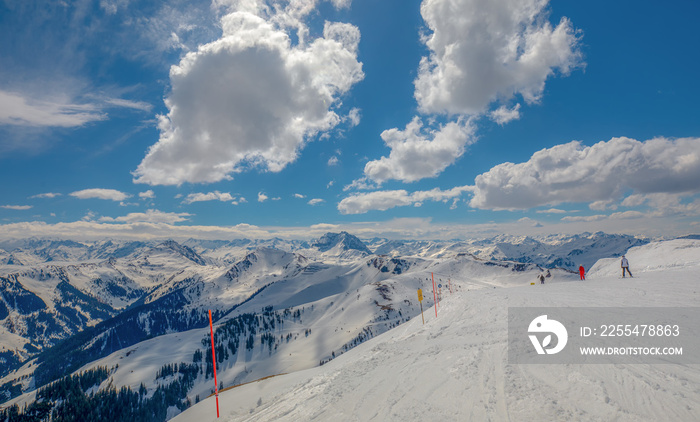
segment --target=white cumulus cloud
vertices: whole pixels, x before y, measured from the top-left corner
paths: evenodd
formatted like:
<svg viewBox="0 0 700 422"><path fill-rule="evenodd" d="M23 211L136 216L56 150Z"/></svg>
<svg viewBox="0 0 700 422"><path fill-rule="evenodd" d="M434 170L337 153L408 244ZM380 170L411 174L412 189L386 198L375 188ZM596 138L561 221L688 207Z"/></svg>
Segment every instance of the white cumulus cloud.
<svg viewBox="0 0 700 422"><path fill-rule="evenodd" d="M387 146L391 148L389 156L368 162L364 169L365 177L379 183L392 179L410 182L438 175L464 153L466 144L473 142L473 128L470 123L454 122L448 123L436 130L424 129L422 121L416 116L403 131L395 128L383 131L381 136Z"/></svg>
<svg viewBox="0 0 700 422"><path fill-rule="evenodd" d="M117 201L122 201L130 197L132 195L113 189L93 188L91 189L86 189L70 193L71 196L81 199L99 199Z"/></svg>
<svg viewBox="0 0 700 422"><path fill-rule="evenodd" d="M642 142L628 138L614 138L609 141L586 147L576 141L537 151L528 161L519 164L503 163L476 177L474 195L470 202L471 207L486 209L524 209L567 202L591 202L595 204L594 210L603 208L612 201L620 201L626 193L631 192L635 195L664 194L677 194L690 195L700 192L700 138L687 138L675 139L657 138ZM622 205L637 206L653 197L630 196ZM656 200L657 206L664 202Z"/></svg>
<svg viewBox="0 0 700 422"><path fill-rule="evenodd" d="M563 18L554 25L547 19L547 0L424 0L421 5L421 13L430 31L423 40L430 51L430 56L422 58L415 84L415 96L421 109L428 113L479 114L486 110L493 101L510 98L519 93L527 102L537 102L541 97L546 79L558 71L565 74L581 63L581 54L578 49L579 37L568 18Z"/></svg>
<svg viewBox="0 0 700 422"><path fill-rule="evenodd" d="M395 128L384 131L380 136L391 150L389 156L368 162L364 170L364 177L379 183L391 179L409 182L436 176L462 156L467 146L475 141L474 128L470 120L485 114L501 125L520 118L520 102L511 108L504 104L488 113L493 103L507 103L518 94L528 103L539 102L547 79L556 72L567 74L583 62L578 46L580 37L567 18L562 18L555 26L548 21L548 0L424 0L421 5L421 14L428 28L423 40L430 54L422 58L414 84L419 111L425 115L445 115L452 121L437 128L434 122L431 130L423 130L420 120L417 116L402 130Z"/></svg>
<svg viewBox="0 0 700 422"><path fill-rule="evenodd" d="M59 193L49 192L47 193L43 193L30 196L29 198L54 198L62 195Z"/></svg>
<svg viewBox="0 0 700 422"><path fill-rule="evenodd" d="M507 106L503 105L498 108L490 113L490 118L501 126L513 120L516 120L520 118L520 104L518 103L512 108L508 108Z"/></svg>
<svg viewBox="0 0 700 422"><path fill-rule="evenodd" d="M566 211L561 209L553 208L549 208L551 209L542 210L538 210L536 211L537 213L552 214L565 214L568 212Z"/></svg>
<svg viewBox="0 0 700 422"><path fill-rule="evenodd" d="M150 209L143 213L130 213L125 216L115 217L117 218L107 217L101 217L98 221L103 222L132 223L143 222L152 223L156 223L173 224L179 222L185 221L193 214L185 213L178 213L164 212L157 210Z"/></svg>
<svg viewBox="0 0 700 422"><path fill-rule="evenodd" d="M622 201L621 205L625 207L646 206L651 209L650 215L654 217L672 216L676 215L685 216L696 216L700 215L700 198L693 199L681 193L666 193L662 192L660 193L634 194L627 197Z"/></svg>
<svg viewBox="0 0 700 422"><path fill-rule="evenodd" d="M562 218L561 221L568 222L590 222L603 220L608 218L608 216L607 215L597 214L599 215L583 216L567 216Z"/></svg>
<svg viewBox="0 0 700 422"><path fill-rule="evenodd" d="M223 193L218 191L203 193L192 193L187 195L183 201L186 204L190 204L195 202L214 201L214 200L223 202L234 201L235 199L230 193L226 192Z"/></svg>
<svg viewBox="0 0 700 422"><path fill-rule="evenodd" d="M426 201L446 201L460 196L464 193L472 190L472 186L461 186L446 190L442 190L438 188L425 191L417 191L410 193L405 190L391 190L362 193L351 195L343 199L338 205L338 210L343 214L359 214L374 210L384 211L395 207L412 205L419 206Z"/></svg>
<svg viewBox="0 0 700 422"><path fill-rule="evenodd" d="M6 209L17 210L27 210L33 208L33 206L29 205L0 205L0 208Z"/></svg>
<svg viewBox="0 0 700 422"><path fill-rule="evenodd" d="M221 17L222 37L186 55L170 72L171 91L165 101L169 113L159 117L160 140L150 148L134 174L134 181L138 183L177 185L187 182L214 182L231 178L232 174L254 167L276 172L295 160L306 142L338 125L345 117L337 115L338 98L364 77L357 55L360 32L351 24L326 22L321 37L308 41L305 36L307 29L300 21L315 2L290 2L286 9L265 9L256 2L234 2L230 10L236 10ZM296 24L298 43L293 44L286 30Z"/></svg>

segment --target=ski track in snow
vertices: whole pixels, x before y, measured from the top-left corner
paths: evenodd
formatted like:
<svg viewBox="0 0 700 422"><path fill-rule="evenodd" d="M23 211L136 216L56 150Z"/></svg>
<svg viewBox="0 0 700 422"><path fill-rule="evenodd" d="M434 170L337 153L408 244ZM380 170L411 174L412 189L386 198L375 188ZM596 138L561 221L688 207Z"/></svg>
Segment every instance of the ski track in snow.
<svg viewBox="0 0 700 422"><path fill-rule="evenodd" d="M588 307L592 306L619 307L696 307L700 305L698 278L695 274L700 266L700 242L676 242L633 249L628 255L637 278L618 280L619 259L602 260L592 268L586 281L564 282L522 287L467 289L473 280L464 280L454 294L445 293L436 319L432 308L425 308L425 326L418 317L353 349L323 366L238 387L220 394L223 421L408 421L429 420L452 421L611 421L700 421L700 365L587 364L535 365L510 365L507 360L507 307ZM216 421L215 400L211 397L176 417L174 421ZM669 260L669 254L685 248L683 260ZM484 280L485 285L495 280Z"/></svg>

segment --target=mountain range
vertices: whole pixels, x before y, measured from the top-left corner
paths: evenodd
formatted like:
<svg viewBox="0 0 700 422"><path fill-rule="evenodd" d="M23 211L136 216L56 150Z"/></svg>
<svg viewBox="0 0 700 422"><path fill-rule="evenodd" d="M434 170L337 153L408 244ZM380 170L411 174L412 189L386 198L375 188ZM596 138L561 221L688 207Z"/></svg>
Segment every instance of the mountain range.
<svg viewBox="0 0 700 422"><path fill-rule="evenodd" d="M0 400L31 402L42 387L67 375L107 368L109 386L143 392L143 398L168 419L211 391L211 344L207 342L209 309L215 322L218 379L226 386L322 365L373 337L415 318L421 311L415 292L420 288L425 292L424 308L437 305L433 302L432 280L436 284L435 298L457 286L467 290L527 285L548 269L552 276L547 282L565 282L577 278L571 271L582 263L589 267L599 259L620 256L630 248L648 243L646 239L600 233L538 239L502 236L474 241L401 241L382 239L362 240L346 232L330 233L311 241L277 239L214 241L190 239L183 241L114 241L80 242L67 240L27 239L0 241ZM184 381L178 388L182 391L165 400L162 391ZM178 367L170 377L158 377L167 364ZM188 365L196 365L200 373L192 375Z"/></svg>

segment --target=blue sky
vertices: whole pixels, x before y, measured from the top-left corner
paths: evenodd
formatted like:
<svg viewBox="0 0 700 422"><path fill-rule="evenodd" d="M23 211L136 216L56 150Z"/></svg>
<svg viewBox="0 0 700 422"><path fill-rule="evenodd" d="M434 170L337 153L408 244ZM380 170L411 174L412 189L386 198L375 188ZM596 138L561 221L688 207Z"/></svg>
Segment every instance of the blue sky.
<svg viewBox="0 0 700 422"><path fill-rule="evenodd" d="M314 0L274 1L237 0L146 2L123 0L54 2L5 0L0 7L0 236L127 237L311 237L326 231L347 230L360 235L406 238L460 238L499 234L555 234L602 230L654 236L697 233L700 213L700 119L698 114L700 35L695 29L700 4L684 0L662 5L648 1L586 2L499 0Z"/></svg>

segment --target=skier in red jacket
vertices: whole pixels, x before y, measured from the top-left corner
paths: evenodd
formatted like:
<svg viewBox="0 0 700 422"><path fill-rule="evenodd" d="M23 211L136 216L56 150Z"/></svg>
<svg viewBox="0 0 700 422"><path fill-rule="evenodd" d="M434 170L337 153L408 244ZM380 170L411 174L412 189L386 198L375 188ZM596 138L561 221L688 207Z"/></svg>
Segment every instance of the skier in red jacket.
<svg viewBox="0 0 700 422"><path fill-rule="evenodd" d="M585 280L585 270L583 266L582 265L579 267L580 279L581 280Z"/></svg>

